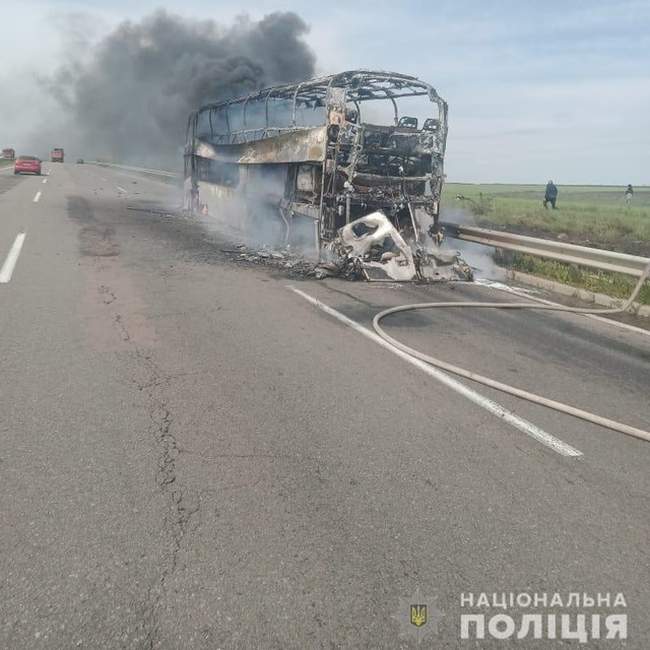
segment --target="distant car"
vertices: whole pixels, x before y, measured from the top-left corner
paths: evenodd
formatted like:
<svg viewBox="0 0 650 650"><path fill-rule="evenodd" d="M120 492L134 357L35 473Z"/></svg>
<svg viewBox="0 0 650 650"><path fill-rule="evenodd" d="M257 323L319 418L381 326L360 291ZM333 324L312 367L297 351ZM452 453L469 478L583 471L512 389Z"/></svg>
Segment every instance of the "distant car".
<svg viewBox="0 0 650 650"><path fill-rule="evenodd" d="M62 148L54 148L50 154L50 158L51 162L58 162L63 163L64 161L64 149Z"/></svg>
<svg viewBox="0 0 650 650"><path fill-rule="evenodd" d="M42 171L40 159L34 156L19 156L15 161L14 174L32 173L33 174L41 175Z"/></svg>
<svg viewBox="0 0 650 650"><path fill-rule="evenodd" d="M82 158L78 158L76 162L78 164L84 164L84 159Z"/></svg>

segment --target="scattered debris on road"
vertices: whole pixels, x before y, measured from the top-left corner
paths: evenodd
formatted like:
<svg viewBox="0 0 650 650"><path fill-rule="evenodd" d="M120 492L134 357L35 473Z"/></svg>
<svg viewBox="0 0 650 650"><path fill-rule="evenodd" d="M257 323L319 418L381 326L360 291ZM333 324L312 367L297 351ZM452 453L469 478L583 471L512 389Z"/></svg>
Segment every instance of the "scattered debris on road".
<svg viewBox="0 0 650 650"><path fill-rule="evenodd" d="M307 277L319 279L334 277L350 280L414 282L428 282L458 280L469 281L473 279L472 269L460 256L458 251L444 250L433 245L429 249L407 242L386 216L379 210L352 222L339 229L336 237L329 246L322 247L320 261L314 249L306 249L288 244L280 248L265 244L256 246L244 243L231 244L221 247L220 251L236 262L263 265L287 272L290 277ZM192 219L196 217L182 210L153 205L129 205L126 210L148 213L161 218L168 217Z"/></svg>
<svg viewBox="0 0 650 650"><path fill-rule="evenodd" d="M232 247L219 249L228 255L236 262L255 264L271 267L286 271L290 277L326 277L320 273L318 262L305 256L298 251L292 250L290 246L277 250L264 246L257 248L250 247L245 244L238 244Z"/></svg>
<svg viewBox="0 0 650 650"><path fill-rule="evenodd" d="M384 281L415 281L426 282L450 280L473 280L472 270L460 257L458 252L437 250L432 252L417 248L414 254L410 247L386 217L380 211L359 219L340 229L331 247L324 249L328 261L318 261L289 246L278 250L265 246L255 249L242 244L220 250L238 261L266 265L289 271L291 276L313 277L317 279L336 277L351 280Z"/></svg>

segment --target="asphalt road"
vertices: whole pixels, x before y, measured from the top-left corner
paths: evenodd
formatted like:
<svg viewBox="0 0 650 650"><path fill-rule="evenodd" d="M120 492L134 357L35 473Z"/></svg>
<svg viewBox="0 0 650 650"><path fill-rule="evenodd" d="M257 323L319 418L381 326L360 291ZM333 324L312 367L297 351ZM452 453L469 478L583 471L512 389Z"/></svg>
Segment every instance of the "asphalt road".
<svg viewBox="0 0 650 650"><path fill-rule="evenodd" d="M10 281L0 285L0 648L257 648L564 647L578 640L460 640L461 593L553 593L624 594L628 624L627 648L650 647L649 473L650 445L474 385L470 386L583 454L567 457L497 417L289 290L291 285L367 328L378 309L404 303L452 299L509 299L502 292L465 285L422 287L291 279L280 271L234 263L222 251L223 239L204 222L144 209L153 205L178 205L177 189L159 181L89 165L49 165L49 177L19 177L0 171L0 265L20 232L27 233ZM507 382L649 430L650 336L581 317L547 313L450 310L397 316L387 324L390 332L414 347ZM402 603L428 601L432 620L420 644ZM547 613L611 613L609 608L540 610ZM620 640L589 640L588 647L623 647ZM505 610L489 608L488 618Z"/></svg>

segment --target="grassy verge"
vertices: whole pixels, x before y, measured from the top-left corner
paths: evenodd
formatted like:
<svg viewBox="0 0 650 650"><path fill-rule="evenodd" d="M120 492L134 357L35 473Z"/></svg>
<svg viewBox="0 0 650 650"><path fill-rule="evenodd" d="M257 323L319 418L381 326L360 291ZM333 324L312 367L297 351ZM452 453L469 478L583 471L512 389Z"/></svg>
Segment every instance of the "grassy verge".
<svg viewBox="0 0 650 650"><path fill-rule="evenodd" d="M522 272L556 281L561 283L593 292L605 294L612 297L624 299L628 298L636 284L637 279L626 275L583 268L578 266L557 261L544 259L524 254L507 251L496 251L495 260L499 265ZM641 304L650 305L650 283L646 282L636 300Z"/></svg>
<svg viewBox="0 0 650 650"><path fill-rule="evenodd" d="M0 169L5 167L13 165L15 161L11 160L3 159L0 158Z"/></svg>
<svg viewBox="0 0 650 650"><path fill-rule="evenodd" d="M546 209L541 205L545 187L528 185L488 185L446 184L443 205L445 209L463 208L473 214L477 225L500 228L519 233L565 239L578 244L605 248L635 254L650 255L650 187L637 187L630 205L625 204L622 187L582 186L559 186L558 210ZM455 198L458 193L467 199L459 201Z"/></svg>
<svg viewBox="0 0 650 650"><path fill-rule="evenodd" d="M445 184L443 211L453 221L454 211L459 209L471 213L476 225L545 238L563 240L578 244L650 257L650 187L636 187L630 205L624 201L624 188L619 186L559 186L558 210L545 209L542 204L544 185L466 184ZM635 284L635 279L624 275L596 271L563 263L505 251L496 251L496 262L506 267L580 288L618 298L628 298ZM650 304L650 286L647 282L639 296L639 303ZM464 196L463 200L455 199L458 194Z"/></svg>

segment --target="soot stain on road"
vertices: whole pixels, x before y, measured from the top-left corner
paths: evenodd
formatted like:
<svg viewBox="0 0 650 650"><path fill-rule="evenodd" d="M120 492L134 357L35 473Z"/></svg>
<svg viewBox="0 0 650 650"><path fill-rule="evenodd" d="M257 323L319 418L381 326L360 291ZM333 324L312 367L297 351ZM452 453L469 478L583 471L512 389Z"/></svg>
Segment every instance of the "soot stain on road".
<svg viewBox="0 0 650 650"><path fill-rule="evenodd" d="M78 233L79 245L79 250L82 256L97 257L113 257L119 255L120 248L115 238L116 232L113 226L99 223L95 217L93 209L90 204L83 196L67 196L67 211L70 218L80 224L80 229Z"/></svg>
<svg viewBox="0 0 650 650"><path fill-rule="evenodd" d="M127 207L129 218L127 223L146 231L150 235L163 239L165 243L171 246L179 256L188 261L210 264L223 264L228 262L228 258L220 249L227 244L226 240L218 238L218 233L208 232L196 219L182 214L177 206L167 206L142 200L135 202L131 202Z"/></svg>
<svg viewBox="0 0 650 650"><path fill-rule="evenodd" d="M272 279L299 281L315 277L315 262L304 258L298 254L278 260L272 253L265 249L263 254L259 253L263 246L243 247L249 255L233 249L233 246L244 246L240 243L246 236L237 237L233 232L230 236L208 227L197 218L183 213L177 206L167 206L143 200L138 202L132 202L126 207L130 216L128 223L145 230L148 236L154 236L161 239L174 250L180 259L189 263L254 269L265 272ZM251 261L250 257L255 257L257 261Z"/></svg>

